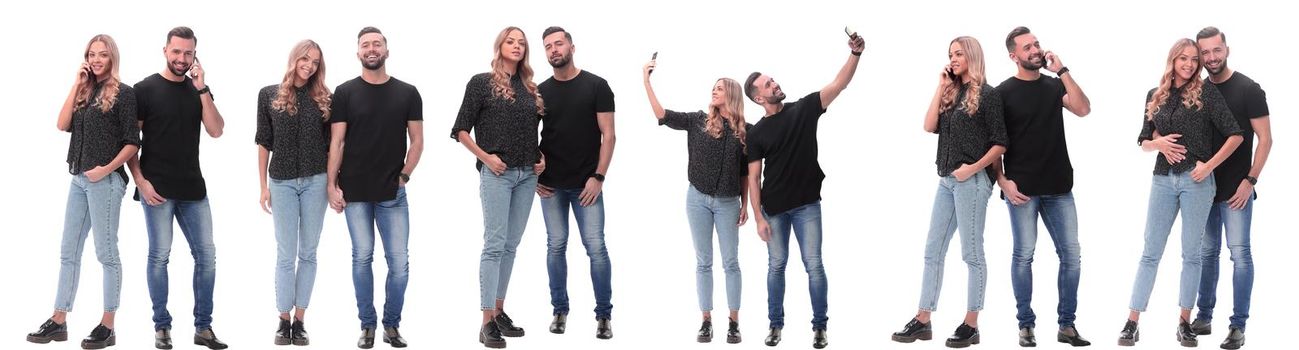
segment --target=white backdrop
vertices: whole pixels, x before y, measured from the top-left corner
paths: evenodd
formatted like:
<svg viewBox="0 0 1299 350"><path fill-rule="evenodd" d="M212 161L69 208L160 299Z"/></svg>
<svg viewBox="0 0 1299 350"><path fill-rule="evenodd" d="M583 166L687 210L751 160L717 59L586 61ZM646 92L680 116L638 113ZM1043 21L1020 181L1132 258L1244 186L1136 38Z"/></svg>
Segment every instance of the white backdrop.
<svg viewBox="0 0 1299 350"><path fill-rule="evenodd" d="M849 24L866 38L867 48L854 81L822 119L820 162L828 176L824 187L825 263L830 285L830 340L835 348L937 348L959 323L965 306L965 267L954 242L935 326L939 340L904 347L887 339L916 312L923 246L936 181L933 160L936 138L920 129L950 39L972 34L984 44L988 78L993 86L1015 72L1001 44L1010 28L1026 24L1071 70L1093 102L1088 118L1067 117L1084 257L1077 326L1099 349L1112 348L1124 320L1140 247L1153 157L1135 146L1145 91L1155 85L1172 42L1213 24L1228 34L1232 67L1251 76L1269 92L1277 143L1259 186L1253 230L1257 273L1249 338L1253 348L1287 345L1286 278L1295 229L1284 223L1285 203L1297 191L1283 178L1295 170L1290 140L1295 50L1281 9L1259 2L1046 2L1034 8L1014 1L934 3L784 2L488 2L484 3L268 2L190 2L110 3L27 2L7 5L0 17L0 31L10 38L0 63L5 81L0 106L9 121L0 134L9 164L3 175L6 248L0 258L9 306L1 320L0 348L42 349L19 339L50 315L58 268L58 250L69 178L64 162L68 136L52 127L89 37L101 32L114 36L122 52L121 76L129 85L165 68L161 50L167 30L180 24L192 27L199 38L197 49L226 122L224 137L202 139L202 159L214 215L218 268L214 327L223 340L240 349L270 348L275 322L273 279L275 249L271 217L259 210L254 136L256 91L282 78L289 48L306 37L322 44L330 87L359 75L355 37L362 26L381 27L390 42L389 73L418 87L424 97L426 149L408 189L412 214L411 274L402 330L416 348L474 348L479 317L477 265L483 229L472 156L447 136L470 75L488 70L494 36L508 24L526 29L538 83L551 75L540 46L540 32L549 25L562 25L574 35L577 65L608 79L617 97L617 147L605 190L608 246L614 268L614 340L596 341L586 258L576 238L570 248L570 292L573 310L568 335L547 334L549 315L543 218L536 206L519 252L507 309L529 335L508 341L511 349L692 348L699 318L695 294L693 251L683 208L687 184L685 134L657 126L644 97L639 70L653 52L660 52L655 84L664 107L686 111L704 108L713 81L721 76L742 80L754 69L773 75L793 99L828 84L849 54L842 27ZM356 342L358 324L350 275L350 244L342 215L329 213L320 246L318 278L307 321L314 348L344 349ZM128 197L123 204L119 237L124 276L117 330L121 349L147 348L151 341L150 305L144 275L147 244L140 206ZM1011 242L1005 205L994 197L989 202L985 245L989 268L986 309L981 318L984 348L1009 348L1015 345L1016 321L1009 276ZM759 349L766 330L765 249L749 224L742 229L741 258L745 284L741 324L746 340L736 348ZM1174 231L1143 327L1145 349L1174 349L1179 238ZM79 296L69 320L73 341L52 347L70 348L97 323L101 309L100 268L87 242ZM192 258L178 236L171 261L171 305L179 348L189 348ZM804 348L811 340L805 273L795 253L788 268L786 348ZM1035 306L1045 347L1054 322L1056 257L1044 230L1038 245ZM1230 265L1225 253L1215 334L1201 339L1205 348L1221 342L1231 308ZM716 270L715 305L725 306L720 262ZM377 295L382 295L384 264L376 253ZM747 120L757 122L762 110L749 102Z"/></svg>

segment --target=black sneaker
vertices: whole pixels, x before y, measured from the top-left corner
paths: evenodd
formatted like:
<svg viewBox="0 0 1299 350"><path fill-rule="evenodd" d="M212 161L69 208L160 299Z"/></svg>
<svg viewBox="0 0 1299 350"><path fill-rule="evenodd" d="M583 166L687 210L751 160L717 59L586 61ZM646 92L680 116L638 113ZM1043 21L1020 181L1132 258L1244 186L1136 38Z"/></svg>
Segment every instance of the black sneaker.
<svg viewBox="0 0 1299 350"><path fill-rule="evenodd" d="M375 334L375 328L363 328L362 333L357 342L357 347L363 349L370 349L374 346Z"/></svg>
<svg viewBox="0 0 1299 350"><path fill-rule="evenodd" d="M1191 328L1190 323L1183 319L1179 324L1177 331L1176 337L1180 345L1184 347L1194 347L1198 346L1197 336Z"/></svg>
<svg viewBox="0 0 1299 350"><path fill-rule="evenodd" d="M555 314L552 322L549 328L549 332L556 334L564 334L566 329L566 314Z"/></svg>
<svg viewBox="0 0 1299 350"><path fill-rule="evenodd" d="M737 344L741 342L741 335L737 321L733 319L729 320L727 335L727 343L732 344Z"/></svg>
<svg viewBox="0 0 1299 350"><path fill-rule="evenodd" d="M1023 327L1025 328L1020 328L1018 336L1019 336L1019 346L1024 347L1036 347L1037 345L1035 337L1034 328L1032 327Z"/></svg>
<svg viewBox="0 0 1299 350"><path fill-rule="evenodd" d="M212 329L210 328L195 333L194 340L194 344L204 346L214 350L227 349L228 345L218 339Z"/></svg>
<svg viewBox="0 0 1299 350"><path fill-rule="evenodd" d="M711 342L713 336L712 325L711 319L705 319L697 333L697 342L702 343L707 343Z"/></svg>
<svg viewBox="0 0 1299 350"><path fill-rule="evenodd" d="M29 333L26 338L28 342L44 344L53 341L67 341L67 330L66 323L63 324L55 323L52 318L41 324L41 325L36 332Z"/></svg>
<svg viewBox="0 0 1299 350"><path fill-rule="evenodd" d="M813 348L818 349L822 349L828 346L828 339L826 331L824 328L819 329L814 329Z"/></svg>
<svg viewBox="0 0 1299 350"><path fill-rule="evenodd" d="M291 341L294 346L304 346L309 345L309 337L302 320L294 318L295 319L291 327Z"/></svg>
<svg viewBox="0 0 1299 350"><path fill-rule="evenodd" d="M485 347L498 349L506 347L506 343L497 324L493 321L490 321L481 327L479 335L479 340Z"/></svg>
<svg viewBox="0 0 1299 350"><path fill-rule="evenodd" d="M1074 347L1082 347L1091 345L1090 341L1083 339L1074 326L1061 327L1057 336L1057 341L1060 343L1066 343Z"/></svg>
<svg viewBox="0 0 1299 350"><path fill-rule="evenodd" d="M1227 337L1222 343L1220 347L1223 349L1238 349L1245 345L1245 335L1243 330L1234 326L1231 326Z"/></svg>
<svg viewBox="0 0 1299 350"><path fill-rule="evenodd" d="M1127 321L1120 334L1118 341L1118 346L1134 346L1137 341L1139 341L1139 329L1136 321L1128 320Z"/></svg>
<svg viewBox="0 0 1299 350"><path fill-rule="evenodd" d="M492 319L497 325L500 330L502 335L506 337L521 337L525 335L525 332L523 328L515 326L511 318L503 312L500 312Z"/></svg>
<svg viewBox="0 0 1299 350"><path fill-rule="evenodd" d="M115 337L115 333L112 329L108 328L102 324L98 324L92 331L89 336L83 339L80 346L84 349L103 349L109 346L114 346L116 342Z"/></svg>
<svg viewBox="0 0 1299 350"><path fill-rule="evenodd" d="M911 343L917 340L932 340L932 329L930 323L922 323L915 318L914 318L905 325L903 330L892 334L892 340L897 342L906 343Z"/></svg>
<svg viewBox="0 0 1299 350"><path fill-rule="evenodd" d="M384 330L382 341L389 344L395 348L404 348L408 346L408 344L400 334L397 327L385 327Z"/></svg>
<svg viewBox="0 0 1299 350"><path fill-rule="evenodd" d="M596 337L599 339L611 339L613 336L610 319L606 318L597 318L597 324Z"/></svg>
<svg viewBox="0 0 1299 350"><path fill-rule="evenodd" d="M275 334L274 345L290 345L292 342L292 332L291 328L292 325L290 321L286 319L280 318L279 321L279 325Z"/></svg>
<svg viewBox="0 0 1299 350"><path fill-rule="evenodd" d="M782 339L781 332L781 328L770 327L769 334L764 340L764 344L768 346L776 346L780 343Z"/></svg>
<svg viewBox="0 0 1299 350"><path fill-rule="evenodd" d="M963 348L980 343L980 335L977 329L966 324L962 323L956 330L953 335L946 340L946 346L953 348Z"/></svg>
<svg viewBox="0 0 1299 350"><path fill-rule="evenodd" d="M1208 335L1212 334L1212 329L1210 320L1198 319L1198 318L1191 323L1191 327L1192 331L1198 335Z"/></svg>
<svg viewBox="0 0 1299 350"><path fill-rule="evenodd" d="M160 329L155 331L155 348L164 350L173 348L172 338L171 338L169 329Z"/></svg>

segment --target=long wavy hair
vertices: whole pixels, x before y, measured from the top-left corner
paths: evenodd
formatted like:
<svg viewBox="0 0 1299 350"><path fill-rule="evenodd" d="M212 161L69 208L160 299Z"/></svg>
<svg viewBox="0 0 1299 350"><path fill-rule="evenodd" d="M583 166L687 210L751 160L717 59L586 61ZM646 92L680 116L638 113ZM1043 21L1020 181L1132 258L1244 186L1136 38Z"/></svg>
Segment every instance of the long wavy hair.
<svg viewBox="0 0 1299 350"><path fill-rule="evenodd" d="M1201 95L1204 82L1198 78L1203 67L1198 60L1199 48L1196 42L1190 39L1183 38L1176 41L1170 50L1167 58L1166 65L1159 84L1146 107L1146 119L1153 119L1153 116L1159 112L1162 106L1170 96L1176 74L1174 70L1177 57L1188 47L1196 49L1196 68L1192 78L1181 89L1182 105L1187 108L1193 108L1198 109L1203 107Z"/></svg>
<svg viewBox="0 0 1299 350"><path fill-rule="evenodd" d="M966 61L966 73L971 79L964 99L961 103L969 116L977 113L980 103L981 90L985 82L985 68L982 48L977 39L969 36L962 36L952 39L951 43L958 43L965 53ZM940 100L940 112L945 112L956 104L956 100L963 82L957 81L945 87Z"/></svg>
<svg viewBox="0 0 1299 350"><path fill-rule="evenodd" d="M310 59L309 54L313 49L321 52L320 61L315 72L304 85L309 88L309 93L322 113L322 118L327 121L330 116L330 106L332 98L331 92L325 84L326 66L323 53L318 44L311 40L303 40L296 44L289 54L287 70L277 91L277 95L271 104L272 110L286 113L292 117L298 113L294 81L297 79L297 62L302 59Z"/></svg>
<svg viewBox="0 0 1299 350"><path fill-rule="evenodd" d="M507 61L502 58L501 47L512 31L519 31L526 42L526 34L518 27L510 26L501 31L495 41L493 49L494 54L492 62L491 81L493 96L511 101L514 101L516 93L511 86L510 81L511 77L505 70ZM537 114L544 114L544 102L538 91L537 85L533 81L534 72L529 63L530 49L524 44L523 56L516 66L515 72L522 80L528 93L535 97Z"/></svg>
<svg viewBox="0 0 1299 350"><path fill-rule="evenodd" d="M710 106L705 121L705 130L708 135L714 138L721 138L724 123L730 126L734 136L739 140L742 146L746 144L746 125L744 115L743 92L738 82L729 78L722 78L717 81L723 82L724 103L720 106Z"/></svg>
<svg viewBox="0 0 1299 350"><path fill-rule="evenodd" d="M83 56L88 63L90 54L90 47L96 42L102 42L109 52L108 73L109 77L104 82L100 93L95 101L91 101L95 86L98 82L93 81L87 84L83 84L78 90L74 98L74 106L77 110L97 103L101 111L107 113L112 109L120 89L119 64L118 64L120 56L118 48L111 36L104 34L100 34L91 38L83 52Z"/></svg>

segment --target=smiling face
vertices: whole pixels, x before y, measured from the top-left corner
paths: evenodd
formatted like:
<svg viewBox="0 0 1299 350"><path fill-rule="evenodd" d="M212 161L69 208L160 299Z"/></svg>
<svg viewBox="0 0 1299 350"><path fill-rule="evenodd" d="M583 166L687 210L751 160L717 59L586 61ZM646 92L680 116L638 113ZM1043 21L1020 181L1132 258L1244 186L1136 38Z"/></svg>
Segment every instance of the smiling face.
<svg viewBox="0 0 1299 350"><path fill-rule="evenodd" d="M567 38L567 33L560 31L551 34L543 38L548 62L552 67L559 68L566 67L572 63L573 46Z"/></svg>
<svg viewBox="0 0 1299 350"><path fill-rule="evenodd" d="M1199 72L1200 65L1199 60L1198 51L1196 47L1189 45L1180 50L1172 61L1172 68L1176 84L1180 86L1190 80L1195 79Z"/></svg>
<svg viewBox="0 0 1299 350"><path fill-rule="evenodd" d="M364 68L368 70L377 70L383 67L389 55L388 49L386 45L386 39L381 33L367 33L358 38L358 47L357 56L360 60Z"/></svg>
<svg viewBox="0 0 1299 350"><path fill-rule="evenodd" d="M953 74L964 77L968 71L966 52L959 42L952 42L949 47L949 63Z"/></svg>
<svg viewBox="0 0 1299 350"><path fill-rule="evenodd" d="M519 30L511 30L498 48L501 58L511 66L516 65L525 58L527 47L527 43L523 32Z"/></svg>
<svg viewBox="0 0 1299 350"><path fill-rule="evenodd" d="M321 63L321 53L319 49L313 48L308 51L306 55L299 57L296 61L295 74L298 85L304 84L311 79L313 75L317 72L318 68Z"/></svg>
<svg viewBox="0 0 1299 350"><path fill-rule="evenodd" d="M1026 70L1033 71L1043 68L1046 64L1044 53L1038 40L1034 34L1029 33L1018 36L1014 38L1015 48L1011 53L1011 59Z"/></svg>
<svg viewBox="0 0 1299 350"><path fill-rule="evenodd" d="M773 78L765 74L761 74L753 83L755 88L754 97L755 102L762 104L777 104L783 102L786 96L779 84L775 82Z"/></svg>
<svg viewBox="0 0 1299 350"><path fill-rule="evenodd" d="M714 85L711 91L711 99L709 105L711 107L715 107L719 108L724 107L727 100L726 91L725 87L726 87L724 80L718 80Z"/></svg>
<svg viewBox="0 0 1299 350"><path fill-rule="evenodd" d="M112 54L105 42L101 41L96 41L91 43L85 55L86 62L88 63L94 76L102 78L107 76L115 62L112 61Z"/></svg>
<svg viewBox="0 0 1299 350"><path fill-rule="evenodd" d="M191 68L195 60L195 54L196 40L182 38L178 36L173 36L169 38L167 45L164 48L164 53L167 60L169 72L176 76L184 76Z"/></svg>
<svg viewBox="0 0 1299 350"><path fill-rule="evenodd" d="M1225 42L1221 34L1197 40L1197 43L1200 47L1200 52L1201 62L1206 70L1211 74L1217 75L1227 69L1227 61L1230 51Z"/></svg>

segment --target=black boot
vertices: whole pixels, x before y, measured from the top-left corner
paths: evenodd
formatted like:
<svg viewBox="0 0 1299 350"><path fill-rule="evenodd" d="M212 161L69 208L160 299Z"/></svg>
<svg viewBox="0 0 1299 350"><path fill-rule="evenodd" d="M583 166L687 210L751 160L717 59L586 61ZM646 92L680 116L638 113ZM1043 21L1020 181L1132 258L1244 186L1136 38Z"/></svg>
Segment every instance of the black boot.
<svg viewBox="0 0 1299 350"><path fill-rule="evenodd" d="M893 333L892 338L893 341L904 343L911 343L917 340L932 340L932 328L930 323L922 323L915 318L914 318L907 323L902 331Z"/></svg>
<svg viewBox="0 0 1299 350"><path fill-rule="evenodd" d="M67 330L66 323L63 324L55 323L52 318L46 321L40 326L36 332L29 333L26 338L28 342L44 344L53 341L67 341Z"/></svg>
<svg viewBox="0 0 1299 350"><path fill-rule="evenodd" d="M606 318L597 318L597 324L596 337L599 339L611 339L613 336L610 319Z"/></svg>
<svg viewBox="0 0 1299 350"><path fill-rule="evenodd" d="M977 329L968 325L969 324L962 323L956 330L953 335L946 340L946 346L953 348L963 348L980 343L980 335Z"/></svg>
<svg viewBox="0 0 1299 350"><path fill-rule="evenodd" d="M1192 331L1199 335L1208 335L1212 334L1212 329L1210 320L1198 319L1198 318L1191 323L1191 327Z"/></svg>
<svg viewBox="0 0 1299 350"><path fill-rule="evenodd" d="M88 336L81 341L81 347L84 349L103 349L107 347L115 345L115 332L102 324L97 325Z"/></svg>
<svg viewBox="0 0 1299 350"><path fill-rule="evenodd" d="M485 347L500 349L506 347L506 342L494 320L489 322L480 327L479 340Z"/></svg>
<svg viewBox="0 0 1299 350"><path fill-rule="evenodd" d="M737 344L741 342L741 335L737 321L733 319L729 320L727 335L727 343L732 344Z"/></svg>
<svg viewBox="0 0 1299 350"><path fill-rule="evenodd" d="M525 335L525 332L523 328L515 326L511 318L502 311L495 316L493 320L497 325L503 336L508 337L521 337Z"/></svg>
<svg viewBox="0 0 1299 350"><path fill-rule="evenodd" d="M274 345L288 345L292 343L292 326L291 322L287 319L280 318L278 328L275 334Z"/></svg>
<svg viewBox="0 0 1299 350"><path fill-rule="evenodd" d="M1019 330L1019 346L1024 347L1036 347L1037 345L1035 337L1034 328L1032 327L1024 327Z"/></svg>
<svg viewBox="0 0 1299 350"><path fill-rule="evenodd" d="M1118 346L1134 346L1139 340L1139 331L1137 321L1128 320L1122 330L1118 342Z"/></svg>
<svg viewBox="0 0 1299 350"><path fill-rule="evenodd" d="M293 345L300 346L304 346L309 345L309 337L302 320L294 318L295 319L291 327L291 341Z"/></svg>
<svg viewBox="0 0 1299 350"><path fill-rule="evenodd" d="M1223 349L1227 349L1231 350L1238 349L1245 345L1245 335L1243 330L1234 326L1231 326L1227 337L1222 343L1220 347Z"/></svg>
<svg viewBox="0 0 1299 350"><path fill-rule="evenodd" d="M1183 319L1179 324L1177 331L1177 339L1180 345L1184 347L1197 347L1198 343L1197 336L1191 328L1190 323Z"/></svg>
<svg viewBox="0 0 1299 350"><path fill-rule="evenodd" d="M374 344L375 336L375 328L363 328L362 333L357 342L357 347L363 349L369 349L373 348Z"/></svg>
<svg viewBox="0 0 1299 350"><path fill-rule="evenodd" d="M1090 341L1083 339L1074 326L1061 327L1057 336L1058 342L1069 344L1074 347L1083 347L1091 345Z"/></svg>
<svg viewBox="0 0 1299 350"><path fill-rule="evenodd" d="M160 329L155 331L155 348L160 349L173 349L172 337L170 335L170 329Z"/></svg>
<svg viewBox="0 0 1299 350"><path fill-rule="evenodd" d="M403 337L399 334L398 328L394 327L385 327L383 336L382 341L389 344L395 348L404 348L408 346L408 344Z"/></svg>
<svg viewBox="0 0 1299 350"><path fill-rule="evenodd" d="M705 319L697 333L697 342L702 343L707 343L711 342L713 335L712 324L711 319Z"/></svg>
<svg viewBox="0 0 1299 350"><path fill-rule="evenodd" d="M552 322L549 328L549 332L556 334L564 334L566 329L566 314L555 314Z"/></svg>
<svg viewBox="0 0 1299 350"><path fill-rule="evenodd" d="M822 349L828 346L828 339L826 329L823 328L819 329L815 329L814 332L813 344L813 348L818 349Z"/></svg>
<svg viewBox="0 0 1299 350"><path fill-rule="evenodd" d="M212 329L210 328L196 332L194 338L194 344L204 346L210 349L215 350L227 349L228 345L217 338L217 337Z"/></svg>
<svg viewBox="0 0 1299 350"><path fill-rule="evenodd" d="M768 346L776 346L780 343L782 339L781 332L781 328L771 327L769 331L769 335L764 339L764 344Z"/></svg>

